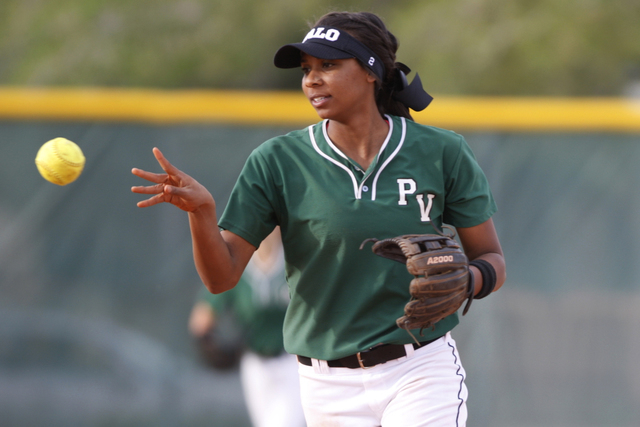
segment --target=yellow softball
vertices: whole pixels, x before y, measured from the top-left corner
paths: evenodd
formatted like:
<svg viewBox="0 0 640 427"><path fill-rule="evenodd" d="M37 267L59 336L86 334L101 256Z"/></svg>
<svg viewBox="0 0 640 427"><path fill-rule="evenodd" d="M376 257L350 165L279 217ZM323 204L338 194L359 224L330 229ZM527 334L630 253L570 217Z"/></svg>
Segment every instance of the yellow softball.
<svg viewBox="0 0 640 427"><path fill-rule="evenodd" d="M70 183L77 179L83 169L85 162L85 158L79 146L64 138L60 137L51 140L42 145L36 156L35 161L38 170L45 179L50 182L62 186Z"/></svg>

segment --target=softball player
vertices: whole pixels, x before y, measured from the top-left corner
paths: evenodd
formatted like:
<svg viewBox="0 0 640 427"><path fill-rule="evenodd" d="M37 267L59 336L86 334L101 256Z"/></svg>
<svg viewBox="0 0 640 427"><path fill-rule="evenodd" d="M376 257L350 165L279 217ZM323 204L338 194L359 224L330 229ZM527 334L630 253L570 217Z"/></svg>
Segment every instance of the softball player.
<svg viewBox="0 0 640 427"><path fill-rule="evenodd" d="M284 270L284 257L278 228L262 242L262 243L250 261L241 279L234 289L219 295L213 295L207 292L201 296L192 311L189 324L190 332L196 337L202 337L216 326L216 320L230 311L241 328L246 349L242 354L240 361L240 376L245 400L250 418L254 427L303 427L305 423L300 400L300 389L295 356L284 352L282 327L289 297Z"/></svg>
<svg viewBox="0 0 640 427"><path fill-rule="evenodd" d="M415 344L410 334L395 325L409 299L408 284L411 278L403 264L391 262L359 248L364 239L393 237L402 234L432 233L444 223L455 226L471 265L475 296L485 296L500 288L506 276L504 259L491 217L497 210L486 179L464 139L453 132L413 123L408 109L421 110L431 101L417 77L409 85L406 79L409 68L395 61L398 42L375 14L337 12L322 16L302 42L281 47L274 58L276 67L302 67L302 90L323 121L265 142L251 154L242 171L219 224L215 215L215 200L202 185L170 164L156 148L153 153L166 173L159 174L133 169L133 173L156 184L132 188L134 192L153 196L138 203L141 208L168 201L189 213L197 271L210 291L218 293L234 287L254 250L276 225L281 227L291 299L284 323L285 350L298 356L303 408L308 426L463 426L467 422L465 372L450 332L458 324L458 315L450 315L430 330L410 332L423 341Z"/></svg>

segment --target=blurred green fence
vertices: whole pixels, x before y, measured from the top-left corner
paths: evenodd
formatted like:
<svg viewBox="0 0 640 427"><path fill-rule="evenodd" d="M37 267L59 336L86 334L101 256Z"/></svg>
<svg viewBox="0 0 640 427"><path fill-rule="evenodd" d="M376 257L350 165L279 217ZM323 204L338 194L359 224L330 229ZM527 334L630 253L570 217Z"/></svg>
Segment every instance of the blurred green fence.
<svg viewBox="0 0 640 427"><path fill-rule="evenodd" d="M148 378L117 386L129 391L154 379L157 388L171 390L171 397L143 394L139 405L159 414L170 410L171 416L145 418L129 409L97 409L105 425L246 425L247 420L235 374L206 373L197 363L186 329L188 314L200 285L193 265L187 216L168 204L140 210L135 204L141 197L129 191L141 181L130 173L131 167L159 170L150 150L157 145L174 164L208 186L222 209L247 154L265 139L293 129L288 124L251 126L219 123L153 123L95 120L23 118L0 121L0 324L0 418L15 420L14 425L36 425L36 411L49 416L49 425L63 425L75 411L81 424L93 415L66 408L64 381L86 377L92 370L117 371L126 366ZM465 135L490 181L499 209L495 219L508 263L508 281L500 292L475 304L455 333L468 374L470 426L502 427L635 426L640 418L640 336L635 330L640 321L639 242L640 130L544 131L454 129ZM117 354L135 346L132 357L112 367L98 357L107 349L72 350L84 371L63 375L49 362L52 384L59 384L58 397L40 392L31 410L9 404L17 386L30 398L37 394L28 387L44 387L29 375L35 370L22 362L44 352L61 352L70 335L83 340L77 328L85 325L93 337ZM61 135L81 145L88 162L78 181L62 188L44 181L35 169L34 158L40 144ZM59 344L16 345L18 325L26 325L53 340L55 324L62 330ZM83 383L70 393L91 394L92 383ZM109 399L105 393L94 400Z"/></svg>

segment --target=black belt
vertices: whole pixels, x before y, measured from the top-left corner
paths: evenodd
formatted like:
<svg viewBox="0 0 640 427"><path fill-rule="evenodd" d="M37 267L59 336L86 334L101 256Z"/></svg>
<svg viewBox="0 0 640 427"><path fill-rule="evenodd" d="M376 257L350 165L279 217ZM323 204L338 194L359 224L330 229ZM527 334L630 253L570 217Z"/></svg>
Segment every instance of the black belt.
<svg viewBox="0 0 640 427"><path fill-rule="evenodd" d="M379 364L406 356L405 345L399 345L385 344L348 356L339 359L326 361L329 367L364 368L372 367ZM302 364L308 366L312 366L311 358L303 356L297 356L298 361ZM435 341L440 338L435 339L419 343L412 343L414 349L418 349Z"/></svg>

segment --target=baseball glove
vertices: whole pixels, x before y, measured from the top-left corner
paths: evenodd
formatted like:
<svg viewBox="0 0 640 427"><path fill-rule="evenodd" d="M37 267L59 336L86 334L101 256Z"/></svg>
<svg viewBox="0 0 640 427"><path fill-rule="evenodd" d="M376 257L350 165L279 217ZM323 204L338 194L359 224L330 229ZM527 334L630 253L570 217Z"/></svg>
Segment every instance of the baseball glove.
<svg viewBox="0 0 640 427"><path fill-rule="evenodd" d="M240 358L243 352L243 348L239 342L233 342L226 338L214 327L209 332L202 336L195 338L196 347L202 361L208 366L217 370L225 371L237 368L239 364Z"/></svg>
<svg viewBox="0 0 640 427"><path fill-rule="evenodd" d="M468 259L452 236L426 234L424 235L404 235L384 240L370 239L366 241L375 241L372 250L377 255L406 264L407 270L415 277L411 280L409 290L412 298L404 307L404 315L396 320L396 324L404 330L432 328L439 321L457 311L466 300L468 300L463 312L463 316L467 312L473 298L473 281L468 265Z"/></svg>

